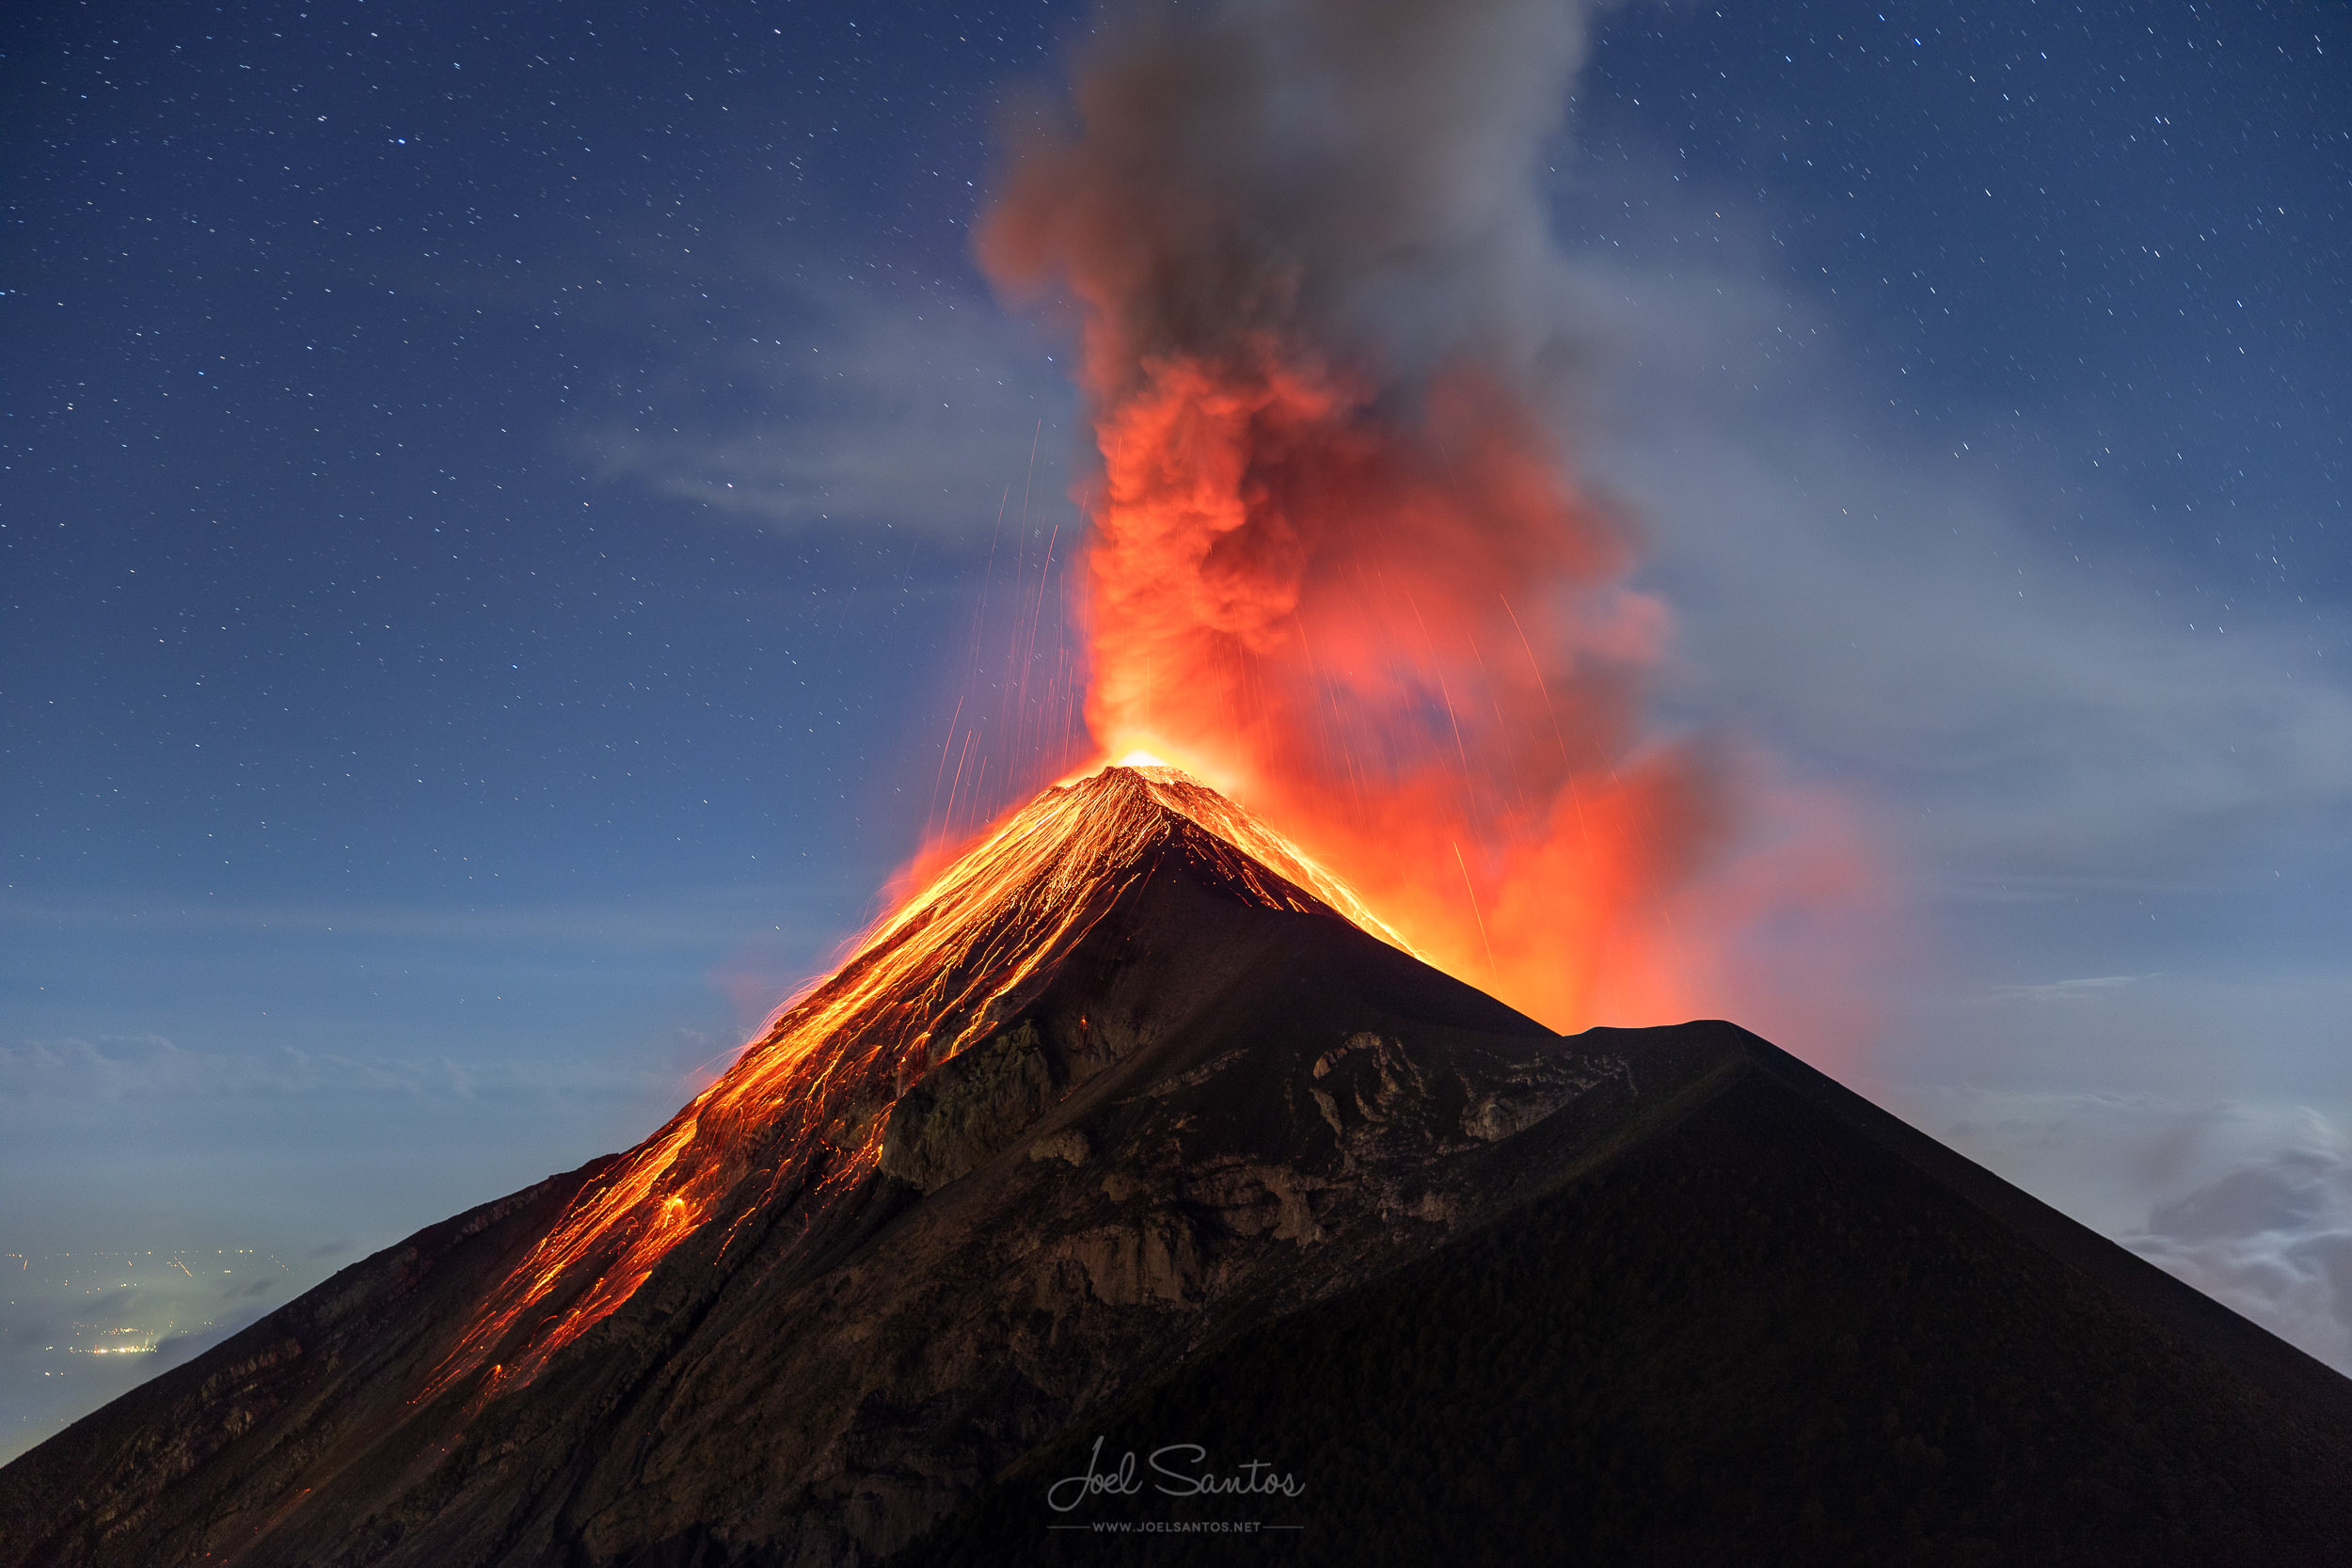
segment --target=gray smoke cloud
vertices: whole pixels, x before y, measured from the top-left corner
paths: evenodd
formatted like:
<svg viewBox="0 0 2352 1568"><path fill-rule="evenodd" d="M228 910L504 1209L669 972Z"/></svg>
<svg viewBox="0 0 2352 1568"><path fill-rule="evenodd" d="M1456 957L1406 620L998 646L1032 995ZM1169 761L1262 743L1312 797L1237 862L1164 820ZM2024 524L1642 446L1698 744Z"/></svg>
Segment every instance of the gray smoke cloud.
<svg viewBox="0 0 2352 1568"><path fill-rule="evenodd" d="M1448 358L1475 357L1490 373L1534 372L1567 348L1558 307L1565 286L1538 179L1539 159L1563 132L1569 84L1586 57L1592 6L1562 0L1234 0L1204 22L1179 25L1167 11L1104 24L1074 72L1078 135L1017 133L998 202L980 236L983 264L1015 293L1039 289L1060 270L1105 334L1092 345L1089 389L1104 396L1148 356L1178 352L1220 356L1257 332L1304 338L1337 357L1409 383Z"/></svg>

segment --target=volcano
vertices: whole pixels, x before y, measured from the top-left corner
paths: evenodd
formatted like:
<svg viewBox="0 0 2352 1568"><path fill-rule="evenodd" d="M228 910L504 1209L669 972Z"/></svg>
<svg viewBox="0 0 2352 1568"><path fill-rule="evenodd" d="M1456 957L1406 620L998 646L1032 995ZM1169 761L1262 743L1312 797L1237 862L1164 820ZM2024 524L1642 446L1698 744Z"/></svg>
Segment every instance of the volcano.
<svg viewBox="0 0 2352 1568"><path fill-rule="evenodd" d="M417 1233L0 1469L0 1564L717 1565L1229 1559L1262 1552L1321 1561L1534 1560L2321 1561L2339 1552L2352 1478L2352 1384L1745 1032L1721 1022L1560 1036L1419 960L1298 849L1215 792L1168 768L1117 767L1046 792L946 866L651 1139Z"/></svg>

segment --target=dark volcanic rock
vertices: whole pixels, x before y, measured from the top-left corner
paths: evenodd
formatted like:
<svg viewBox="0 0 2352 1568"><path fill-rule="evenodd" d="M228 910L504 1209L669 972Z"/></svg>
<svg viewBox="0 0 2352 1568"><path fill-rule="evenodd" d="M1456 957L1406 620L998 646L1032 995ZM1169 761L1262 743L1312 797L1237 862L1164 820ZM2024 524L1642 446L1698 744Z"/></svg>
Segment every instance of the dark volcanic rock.
<svg viewBox="0 0 2352 1568"><path fill-rule="evenodd" d="M927 1193L968 1173L1012 1143L1057 1097L1055 1077L1035 1024L1002 1030L984 1044L953 1058L923 1077L895 1101L888 1117L880 1161L881 1170Z"/></svg>
<svg viewBox="0 0 2352 1568"><path fill-rule="evenodd" d="M1306 1526L1282 1547L1316 1560L1411 1560L1560 1557L1572 1538L1612 1561L1791 1547L1934 1560L2056 1560L2038 1543L2106 1561L2137 1537L2065 1521L2145 1515L2249 1561L2307 1543L2352 1485L2352 1405L2344 1381L1727 1024L1558 1036L1370 937L1174 818L1102 915L1012 1000L992 1035L918 1078L888 1104L878 1164L756 1162L628 1299L519 1387L423 1393L485 1297L603 1168L594 1165L419 1234L0 1470L0 1564L861 1564L882 1560L1026 1561L1071 1544L1040 1492L1103 1433L1275 1461L1309 1490L1248 1516Z"/></svg>
<svg viewBox="0 0 2352 1568"><path fill-rule="evenodd" d="M1034 1452L893 1563L938 1568L1047 1563L1225 1562L1245 1546L1230 1534L1117 1536L1089 1527L1258 1523L1262 1544L1301 1561L1361 1564L1699 1563L2316 1564L2344 1560L2352 1508L2352 1385L2143 1262L1969 1165L1760 1041L1717 1025L1724 1065L1663 1105L1608 1160L1561 1187L1378 1279L1233 1338ZM1157 1452L1184 1484L1259 1460L1299 1484L1297 1495L1169 1497L1148 1464ZM1057 1512L1055 1483L1132 1455L1149 1485Z"/></svg>

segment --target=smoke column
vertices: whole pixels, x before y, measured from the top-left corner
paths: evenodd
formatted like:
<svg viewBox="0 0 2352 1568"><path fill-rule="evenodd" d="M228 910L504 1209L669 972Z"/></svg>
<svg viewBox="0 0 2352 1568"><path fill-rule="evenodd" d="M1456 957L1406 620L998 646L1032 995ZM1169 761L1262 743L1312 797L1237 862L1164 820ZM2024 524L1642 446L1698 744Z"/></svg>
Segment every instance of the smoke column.
<svg viewBox="0 0 2352 1568"><path fill-rule="evenodd" d="M1761 784L1755 753L1720 739L1650 733L1645 690L1671 630L1663 605L1627 585L1636 543L1622 521L1581 493L1548 414L1575 359L1565 325L1567 282L1536 180L1585 52L1588 10L1569 0L1235 0L1204 15L1160 13L1109 27L1081 55L1063 128L1015 137L977 241L981 263L1008 297L1073 304L1099 470L1079 498L1090 517L1075 611L1091 660L1086 722L1107 753L1141 747L1194 769L1276 822L1343 876L1430 959L1561 1029L1724 1011L1805 1028L1818 1055L1863 1022L1827 1011L1820 954L1842 948L1873 897L1867 864L1823 800Z"/></svg>

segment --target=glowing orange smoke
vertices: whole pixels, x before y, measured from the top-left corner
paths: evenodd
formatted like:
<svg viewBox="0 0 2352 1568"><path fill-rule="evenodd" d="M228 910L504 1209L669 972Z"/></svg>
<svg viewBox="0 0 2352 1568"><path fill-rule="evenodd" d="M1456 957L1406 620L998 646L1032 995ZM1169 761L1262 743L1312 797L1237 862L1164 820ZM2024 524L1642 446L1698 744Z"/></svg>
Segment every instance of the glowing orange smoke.
<svg viewBox="0 0 2352 1568"><path fill-rule="evenodd" d="M1097 46L1076 81L1076 126L1021 147L979 237L982 262L1016 296L1060 285L1076 307L1100 474L1083 498L1090 515L1080 614L1092 662L1087 722L1106 753L1138 744L1175 758L1293 832L1434 962L1562 1030L1724 1013L1785 1023L1789 948L1868 906L1868 868L1821 800L1768 793L1735 747L1646 728L1647 685L1671 630L1663 606L1627 584L1635 551L1627 527L1580 492L1539 409L1540 372L1510 333L1537 334L1546 312L1521 282L1553 265L1527 167L1558 115L1577 41L1555 27L1574 8L1531 0L1239 0L1188 32L1136 35ZM1844 1023L1809 1009L1806 1046Z"/></svg>
<svg viewBox="0 0 2352 1568"><path fill-rule="evenodd" d="M834 1185L872 1168L891 1100L919 1074L987 1035L1026 1001L1028 989L1100 919L1150 860L1149 850L1183 818L1213 834L1227 880L1269 907L1336 913L1393 940L1353 894L1271 829L1172 768L1120 766L1045 792L993 828L862 937L838 969L786 1006L725 1074L590 1186L500 1290L420 1397L430 1398L488 1365L484 1395L528 1381L554 1354L625 1303L677 1244L725 1209L743 1218L761 1207L739 1192L749 1181L763 1196Z"/></svg>
<svg viewBox="0 0 2352 1568"><path fill-rule="evenodd" d="M1139 736L1183 759L1297 832L1434 961L1558 1027L1671 1018L1685 1008L1664 954L1675 893L1710 864L1734 832L1734 805L1724 769L1699 747L1649 743L1640 731L1642 680L1664 628L1659 607L1616 583L1630 556L1620 531L1576 498L1528 420L1498 389L1463 372L1434 387L1409 426L1373 406L1369 390L1262 339L1225 360L1160 359L1105 403L1097 423L1104 467L1085 567L1092 675L1088 721L1110 748Z"/></svg>

